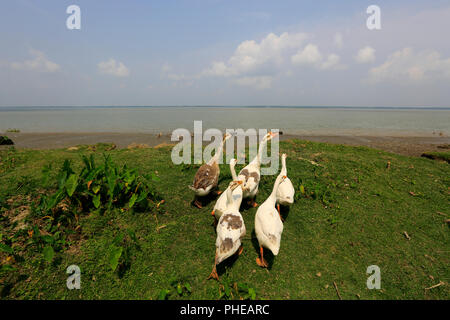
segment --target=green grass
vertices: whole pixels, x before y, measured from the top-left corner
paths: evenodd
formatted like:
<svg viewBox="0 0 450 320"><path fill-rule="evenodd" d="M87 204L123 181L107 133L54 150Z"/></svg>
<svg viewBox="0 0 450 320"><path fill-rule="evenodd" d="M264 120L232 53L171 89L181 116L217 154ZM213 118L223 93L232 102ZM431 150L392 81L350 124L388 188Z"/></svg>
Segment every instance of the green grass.
<svg viewBox="0 0 450 320"><path fill-rule="evenodd" d="M221 283L207 279L213 264L216 237L210 213L214 204L213 200L200 210L190 205L194 195L188 188L197 169L195 165L174 166L170 159L170 148L126 149L104 151L108 148L81 149L76 151L58 150L0 150L0 242L13 248L14 254L0 250L0 263L14 267L12 271L4 267L0 273L0 299L157 299L163 290L168 290L168 299L218 299L223 292L237 284L246 285L256 292L256 299L338 299L334 282L343 299L449 299L450 257L449 219L450 171L448 163L422 158L408 157L362 147L352 147L294 140L280 143L280 152L287 153L288 175L295 185L297 200L288 212L284 211L285 220L280 253L276 258L267 257L272 267L268 270L256 266L257 242L253 237L255 208L241 210L247 227L243 255L218 266ZM99 160L103 151L119 165L125 164L143 174L154 173L162 179L154 185L156 190L165 201L157 210L142 213L117 210L103 214L97 211L80 214L74 228L63 228L51 264L43 258L41 240L36 240L36 232L45 234L63 226L52 226L48 219L39 216L33 208L41 194L54 192L57 173L65 159L71 159L76 170L82 167L81 155L94 153ZM116 236L130 230L136 234L138 245L127 239L130 255L129 263L120 270L112 271L108 260L110 249ZM81 267L81 290L67 290L65 269L73 263ZM374 264L381 268L381 290L368 290L366 268ZM263 176L256 202L262 203L271 191L275 176ZM224 190L231 178L227 165L221 165L220 189ZM43 179L42 168L53 168L48 179ZM27 210L31 213L22 221L16 217ZM441 281L445 284L425 291ZM21 222L24 229L18 232ZM29 234L35 225L33 236Z"/></svg>

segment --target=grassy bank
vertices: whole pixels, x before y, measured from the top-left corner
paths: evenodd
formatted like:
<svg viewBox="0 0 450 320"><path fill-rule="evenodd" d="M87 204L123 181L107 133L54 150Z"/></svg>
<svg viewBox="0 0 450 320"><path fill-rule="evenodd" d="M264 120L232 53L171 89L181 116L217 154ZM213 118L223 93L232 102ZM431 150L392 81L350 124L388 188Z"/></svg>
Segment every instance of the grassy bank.
<svg viewBox="0 0 450 320"><path fill-rule="evenodd" d="M0 150L0 262L0 298L5 299L156 299L160 296L172 299L188 298L199 299L238 298L275 299L338 299L338 292L343 299L450 299L449 220L450 171L448 163L424 158L406 157L363 147L350 147L294 140L280 143L280 152L287 153L288 175L296 187L297 199L292 208L283 211L285 222L280 253L276 258L268 257L270 269L265 271L256 265L257 243L253 232L255 208L245 208L242 212L247 228L243 255L218 266L221 283L206 279L211 270L214 257L215 234L210 213L215 201L208 202L201 211L191 205L193 194L187 187L191 182L198 166L191 165L174 166L170 159L170 147L157 148L109 150L103 146L73 150ZM58 171L69 158L76 173L83 165L81 155L91 155L100 163L106 153L118 165L128 164L142 175L154 174L159 180L150 181L149 185L165 202L156 201L144 212L127 208L114 208L106 212L95 208L84 212L72 212L71 219L61 220L37 210L41 196L56 193ZM67 290L66 285L66 268L73 263L81 268L81 290ZM381 290L368 290L366 268L377 264L381 270ZM271 191L274 176L263 176L256 202L262 203ZM221 165L220 189L224 190L231 178L227 165ZM112 248L123 247L117 268L111 267ZM442 282L440 286L429 288Z"/></svg>

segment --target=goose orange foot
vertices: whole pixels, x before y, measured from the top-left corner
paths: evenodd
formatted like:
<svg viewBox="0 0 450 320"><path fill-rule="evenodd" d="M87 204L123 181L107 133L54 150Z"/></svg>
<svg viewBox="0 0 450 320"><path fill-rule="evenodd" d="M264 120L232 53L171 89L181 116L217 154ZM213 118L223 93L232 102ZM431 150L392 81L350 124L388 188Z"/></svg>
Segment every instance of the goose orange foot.
<svg viewBox="0 0 450 320"><path fill-rule="evenodd" d="M255 208L259 205L253 200L249 200L248 203L248 204L254 208Z"/></svg>
<svg viewBox="0 0 450 320"><path fill-rule="evenodd" d="M211 279L215 279L215 280L219 281L219 277L216 270L214 269L211 273L207 279L207 280Z"/></svg>
<svg viewBox="0 0 450 320"><path fill-rule="evenodd" d="M267 268L268 266L268 264L266 260L264 259L261 260L258 256L258 258L256 258L256 262L258 265L259 266L263 268Z"/></svg>
<svg viewBox="0 0 450 320"><path fill-rule="evenodd" d="M238 252L238 255L241 255L243 251L243 249L244 249L242 245L241 245Z"/></svg>
<svg viewBox="0 0 450 320"><path fill-rule="evenodd" d="M200 209L202 209L202 204L197 200L195 200L194 203L194 205Z"/></svg>
<svg viewBox="0 0 450 320"><path fill-rule="evenodd" d="M219 277L216 269L216 264L215 262L213 269L211 273L207 279L208 280L212 278L217 280L218 281L219 281ZM217 260L217 256L216 254L216 258Z"/></svg>
<svg viewBox="0 0 450 320"><path fill-rule="evenodd" d="M257 257L256 259L256 263L261 267L266 268L268 267L268 263L267 262L263 257L263 248L261 245L260 250L260 252L261 258Z"/></svg>

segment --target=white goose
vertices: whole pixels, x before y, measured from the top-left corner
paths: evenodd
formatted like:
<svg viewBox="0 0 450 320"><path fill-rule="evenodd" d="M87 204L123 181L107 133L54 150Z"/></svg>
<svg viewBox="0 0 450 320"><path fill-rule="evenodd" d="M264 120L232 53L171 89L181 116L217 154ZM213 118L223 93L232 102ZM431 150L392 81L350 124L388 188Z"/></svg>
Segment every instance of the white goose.
<svg viewBox="0 0 450 320"><path fill-rule="evenodd" d="M243 190L243 198L249 198L249 202L253 207L257 206L255 199L258 189L260 178L260 171L261 159L263 151L268 141L275 137L278 133L268 132L270 133L266 134L260 143L257 156L245 167L241 170L238 176L238 180L244 181Z"/></svg>
<svg viewBox="0 0 450 320"><path fill-rule="evenodd" d="M215 218L216 223L227 209L228 205L228 200L230 185L226 190L226 191L221 194L216 203L211 213ZM233 189L235 190L232 193L232 204L235 209L239 210L242 200L243 194L242 187ZM234 159L231 159L230 164L230 169L233 181L237 181L238 179L236 175L235 166L238 160Z"/></svg>
<svg viewBox="0 0 450 320"><path fill-rule="evenodd" d="M282 168L280 174L287 177L280 183L276 195L277 209L279 213L280 213L280 209L280 205L287 206L289 206L293 204L295 191L293 185L291 181L287 176L287 172L286 161L287 156L286 154L282 154L281 161L282 159ZM280 218L281 218L281 214L280 214Z"/></svg>
<svg viewBox="0 0 450 320"><path fill-rule="evenodd" d="M216 268L217 265L235 253L239 250L238 254L242 254L243 247L240 240L245 236L246 230L243 218L235 204L233 204L233 199L232 194L235 189L242 185L242 181L232 181L229 186L226 192L228 193L227 202L227 209L220 218L216 230L217 234L216 243L216 248L214 266L212 271L208 279L212 278L219 280Z"/></svg>
<svg viewBox="0 0 450 320"><path fill-rule="evenodd" d="M271 194L266 200L258 209L255 216L255 231L259 244L261 257L256 259L257 264L262 267L268 267L267 261L263 257L263 247L271 250L274 255L278 255L281 240L281 236L283 229L283 224L277 211L275 208L277 190L280 184L280 183L287 177L280 173L276 180Z"/></svg>
<svg viewBox="0 0 450 320"><path fill-rule="evenodd" d="M200 197L208 195L212 189L217 187L219 175L220 175L219 161L222 157L223 150L223 146L226 140L227 140L232 136L228 133L226 133L220 145L217 153L206 163L201 166L196 173L193 183L189 188L194 191L195 195L194 203L198 208L202 208L202 204L198 201L198 197Z"/></svg>

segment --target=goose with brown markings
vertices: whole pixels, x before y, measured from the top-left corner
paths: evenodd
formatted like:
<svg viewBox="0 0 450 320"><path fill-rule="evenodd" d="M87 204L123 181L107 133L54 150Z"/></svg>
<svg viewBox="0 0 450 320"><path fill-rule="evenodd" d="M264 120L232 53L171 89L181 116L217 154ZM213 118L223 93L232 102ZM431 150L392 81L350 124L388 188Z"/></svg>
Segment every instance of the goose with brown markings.
<svg viewBox="0 0 450 320"><path fill-rule="evenodd" d="M208 279L213 278L219 281L219 277L216 269L217 265L237 252L240 256L243 250L241 239L245 236L246 230L243 218L237 206L233 204L234 201L232 195L233 191L238 188L241 188L242 181L232 181L226 191L227 195L227 209L220 218L216 228L217 235L216 240L216 247L214 265L213 269Z"/></svg>
<svg viewBox="0 0 450 320"><path fill-rule="evenodd" d="M257 156L245 167L241 170L238 176L238 180L244 181L243 190L243 198L248 198L250 206L256 207L257 203L255 202L255 198L257 193L260 180L260 172L261 160L262 154L267 143L269 141L273 138L278 135L278 133L268 132L264 137L260 143Z"/></svg>
<svg viewBox="0 0 450 320"><path fill-rule="evenodd" d="M229 193L227 192L230 187L230 185L226 190L226 191L221 194L216 203L211 213L215 218L215 224L219 220L223 213L227 210L228 206L228 199ZM238 211L242 201L243 190L242 192L242 187L237 187L239 188L235 188L231 195L233 199L232 204ZM236 174L235 167L237 161L236 159L231 159L229 164L232 177L233 181L239 181Z"/></svg>
<svg viewBox="0 0 450 320"><path fill-rule="evenodd" d="M196 173L193 183L189 188L194 191L195 195L194 203L198 208L202 208L202 205L198 199L198 197L203 197L209 194L213 189L217 187L218 183L218 179L220 174L219 162L222 157L223 152L223 148L225 141L229 139L231 136L228 132L224 137L219 146L217 153L206 163L201 166ZM220 192L217 193L220 194Z"/></svg>

